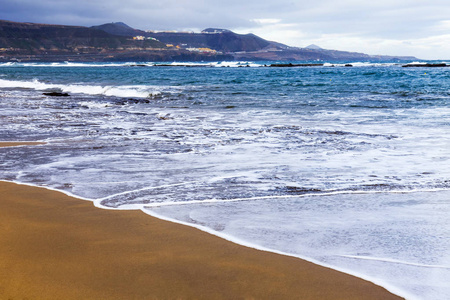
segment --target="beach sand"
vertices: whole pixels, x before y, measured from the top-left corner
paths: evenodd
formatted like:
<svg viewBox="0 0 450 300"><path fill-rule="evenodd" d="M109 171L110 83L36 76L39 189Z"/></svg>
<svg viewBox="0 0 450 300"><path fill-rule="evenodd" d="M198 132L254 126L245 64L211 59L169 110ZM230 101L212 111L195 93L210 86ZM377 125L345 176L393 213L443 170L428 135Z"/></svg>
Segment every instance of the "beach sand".
<svg viewBox="0 0 450 300"><path fill-rule="evenodd" d="M46 143L44 142L0 142L0 147L11 147L20 146L37 145L41 145Z"/></svg>
<svg viewBox="0 0 450 300"><path fill-rule="evenodd" d="M157 219L138 211L105 210L94 207L91 202L70 197L62 193L40 188L0 181L0 299L222 299L378 299L402 299L369 282L295 258L257 250L235 244L193 228Z"/></svg>

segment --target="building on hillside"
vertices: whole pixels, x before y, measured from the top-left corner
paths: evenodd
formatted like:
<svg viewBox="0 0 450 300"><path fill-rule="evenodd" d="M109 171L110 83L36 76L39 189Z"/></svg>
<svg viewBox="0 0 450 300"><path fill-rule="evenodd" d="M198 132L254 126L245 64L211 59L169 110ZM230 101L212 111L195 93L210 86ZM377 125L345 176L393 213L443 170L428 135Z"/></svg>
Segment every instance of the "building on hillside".
<svg viewBox="0 0 450 300"><path fill-rule="evenodd" d="M214 54L218 52L217 51L213 49L207 48L196 48L190 47L192 48L186 48L186 50L193 52L210 53Z"/></svg>

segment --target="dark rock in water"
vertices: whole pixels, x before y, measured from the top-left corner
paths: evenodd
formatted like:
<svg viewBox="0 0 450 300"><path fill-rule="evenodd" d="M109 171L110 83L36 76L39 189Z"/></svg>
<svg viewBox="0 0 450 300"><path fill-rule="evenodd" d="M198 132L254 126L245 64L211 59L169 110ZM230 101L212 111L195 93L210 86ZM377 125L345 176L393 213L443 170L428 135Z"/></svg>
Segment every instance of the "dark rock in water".
<svg viewBox="0 0 450 300"><path fill-rule="evenodd" d="M433 64L429 64L427 63L425 64L408 64L401 66L404 67L450 67L444 63Z"/></svg>
<svg viewBox="0 0 450 300"><path fill-rule="evenodd" d="M270 67L291 67L295 66L291 63L287 64L271 64Z"/></svg>
<svg viewBox="0 0 450 300"><path fill-rule="evenodd" d="M66 97L71 96L67 93L55 92L44 92L43 95L55 97Z"/></svg>
<svg viewBox="0 0 450 300"><path fill-rule="evenodd" d="M345 67L353 67L353 65L351 64L345 64Z"/></svg>

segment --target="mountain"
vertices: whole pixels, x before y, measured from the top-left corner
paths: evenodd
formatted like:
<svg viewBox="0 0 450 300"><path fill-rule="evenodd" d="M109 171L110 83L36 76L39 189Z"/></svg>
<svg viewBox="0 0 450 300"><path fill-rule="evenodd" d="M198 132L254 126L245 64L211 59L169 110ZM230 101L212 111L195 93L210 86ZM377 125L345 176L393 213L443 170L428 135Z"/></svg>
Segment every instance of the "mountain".
<svg viewBox="0 0 450 300"><path fill-rule="evenodd" d="M16 54L29 54L27 55L40 54L43 52L58 53L97 53L103 51L112 51L141 48L141 49L154 48L166 48L165 44L154 40L134 41L122 36L112 35L102 30L78 26L55 25L28 23L22 23L0 20L0 47L5 52Z"/></svg>
<svg viewBox="0 0 450 300"><path fill-rule="evenodd" d="M243 35L228 31L224 31L216 33L181 33L161 32L149 34L153 37L165 43L183 46L189 48L208 48L226 53L244 51L257 51L269 47L271 43L263 39L252 34Z"/></svg>
<svg viewBox="0 0 450 300"><path fill-rule="evenodd" d="M220 54L202 53L168 48L165 43L152 39L134 39L133 36L143 32L132 28L123 23L111 23L113 26L104 26L99 28L119 28L121 32L111 33L101 29L76 26L24 23L0 20L0 61L133 61L180 61L218 60L233 59L233 57Z"/></svg>
<svg viewBox="0 0 450 300"><path fill-rule="evenodd" d="M208 48L222 52L256 51L265 49L269 47L279 50L287 46L265 40L253 34L238 34L226 29L212 28L204 29L201 33L185 32L163 31L150 31L148 32L132 28L121 22L115 22L92 27L90 28L102 30L111 34L130 37L141 36L154 38L164 43L178 46L181 48Z"/></svg>
<svg viewBox="0 0 450 300"><path fill-rule="evenodd" d="M134 36L145 35L145 31L135 29L122 22L115 22L111 23L107 23L102 25L94 26L90 27L90 28L103 31L113 35L133 37Z"/></svg>
<svg viewBox="0 0 450 300"><path fill-rule="evenodd" d="M208 48L220 52L232 55L234 59L241 60L313 60L336 61L361 60L384 61L417 60L415 57L391 56L373 56L362 53L333 50L327 50L313 44L303 48L291 47L281 43L266 40L253 34L237 34L227 29L215 28L206 28L201 33L165 31L161 32L155 31L145 31L134 29L123 23L117 22L91 27L103 30L109 33L131 37L137 35L154 38L166 44L177 46L182 49L185 48Z"/></svg>
<svg viewBox="0 0 450 300"><path fill-rule="evenodd" d="M133 28L122 22L116 22L90 27L28 23L23 23L0 20L0 61L149 61L200 61L243 60L275 60L282 61L305 60L340 61L357 60L371 60L375 61L388 60L418 60L413 57L403 57L371 56L367 54L323 49L314 45L303 48L292 47L279 43L266 40L253 34L238 34L226 29L214 28L208 28L199 33L187 32L177 32L145 31Z"/></svg>
<svg viewBox="0 0 450 300"><path fill-rule="evenodd" d="M304 48L306 49L319 50L320 50L324 49L314 44L312 44Z"/></svg>

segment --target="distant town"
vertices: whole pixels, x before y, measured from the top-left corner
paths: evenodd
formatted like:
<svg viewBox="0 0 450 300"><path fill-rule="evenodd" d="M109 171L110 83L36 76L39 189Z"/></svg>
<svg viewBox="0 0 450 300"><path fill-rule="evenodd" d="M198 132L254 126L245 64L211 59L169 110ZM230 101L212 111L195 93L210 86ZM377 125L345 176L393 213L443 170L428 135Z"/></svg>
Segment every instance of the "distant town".
<svg viewBox="0 0 450 300"><path fill-rule="evenodd" d="M188 51L209 54L222 54L222 52L206 47L199 47L201 48L193 47L189 47L189 45L185 43L180 44L176 45L169 43L165 44L167 48L172 49L184 49ZM192 31L164 31L146 30L146 32L151 34L154 33L170 33L191 34L196 34ZM155 38L150 36L146 37L146 36L139 35L133 37L133 40L141 41L146 40L151 40L160 42L159 40ZM209 31L203 31L200 33L207 34L216 34L221 33L224 31L222 30L215 30L211 32Z"/></svg>

